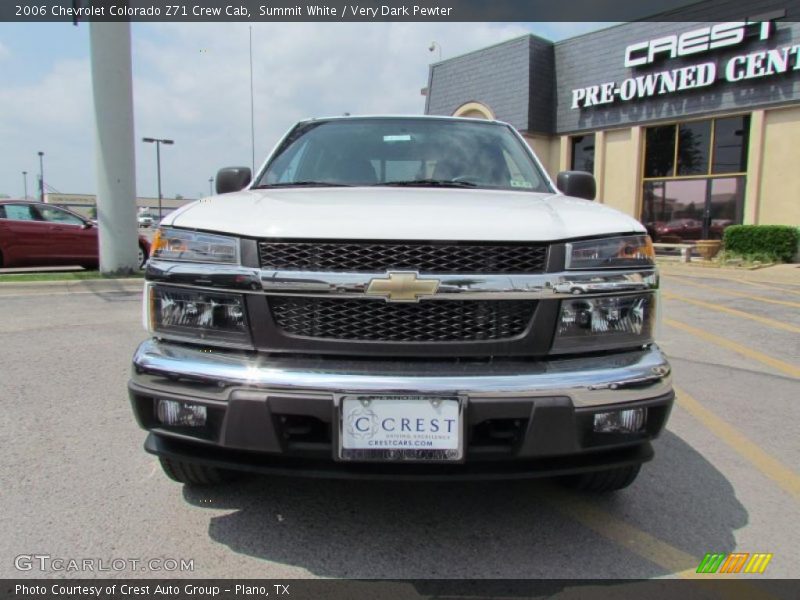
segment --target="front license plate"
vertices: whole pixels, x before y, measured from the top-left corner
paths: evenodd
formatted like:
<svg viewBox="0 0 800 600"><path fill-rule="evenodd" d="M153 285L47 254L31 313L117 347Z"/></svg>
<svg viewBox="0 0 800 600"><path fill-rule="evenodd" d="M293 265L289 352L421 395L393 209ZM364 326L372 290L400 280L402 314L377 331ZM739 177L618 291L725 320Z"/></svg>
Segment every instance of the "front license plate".
<svg viewBox="0 0 800 600"><path fill-rule="evenodd" d="M347 396L342 398L340 420L339 459L353 461L460 461L463 456L463 443L461 403L458 398L448 397L387 395L383 396Z"/></svg>

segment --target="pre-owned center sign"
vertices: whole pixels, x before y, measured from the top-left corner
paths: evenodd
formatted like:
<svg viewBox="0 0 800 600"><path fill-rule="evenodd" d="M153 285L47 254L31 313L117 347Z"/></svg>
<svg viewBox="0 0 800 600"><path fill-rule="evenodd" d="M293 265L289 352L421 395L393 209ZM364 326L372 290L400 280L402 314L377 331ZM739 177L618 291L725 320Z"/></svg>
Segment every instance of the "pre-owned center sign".
<svg viewBox="0 0 800 600"><path fill-rule="evenodd" d="M614 81L573 89L571 108L576 109L604 105L707 87L718 81L737 82L771 76L792 71L800 71L800 43L779 48L757 51L732 57L722 64L712 61L627 78L619 82ZM671 59L705 53L731 47L753 40L768 40L774 28L772 21L744 22L720 23L703 27L677 35L670 35L629 45L625 48L624 63L627 68L634 68L649 65L663 59Z"/></svg>

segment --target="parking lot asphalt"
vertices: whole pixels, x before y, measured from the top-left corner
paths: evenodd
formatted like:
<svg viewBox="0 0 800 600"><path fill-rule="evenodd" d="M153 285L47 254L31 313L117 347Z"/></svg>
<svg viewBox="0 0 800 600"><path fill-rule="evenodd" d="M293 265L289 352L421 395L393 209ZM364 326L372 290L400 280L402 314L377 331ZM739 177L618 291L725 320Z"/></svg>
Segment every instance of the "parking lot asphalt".
<svg viewBox="0 0 800 600"><path fill-rule="evenodd" d="M678 398L666 431L656 443L656 455L631 488L610 496L571 493L546 480L505 483L442 484L352 482L256 477L222 488L191 490L165 479L156 460L141 449L145 435L134 422L125 390L132 352L145 335L140 323L140 293L134 289L38 290L0 290L0 437L4 451L0 463L0 501L4 523L0 543L0 577L85 576L92 573L18 571L13 564L20 554L44 554L60 558L193 559L193 571L169 573L126 568L101 575L123 577L516 578L621 578L692 577L706 552L766 552L774 555L763 577L800 577L796 552L800 542L800 447L797 436L800 407L800 268L743 272L672 266L663 269L662 300L664 323L658 341L672 361Z"/></svg>

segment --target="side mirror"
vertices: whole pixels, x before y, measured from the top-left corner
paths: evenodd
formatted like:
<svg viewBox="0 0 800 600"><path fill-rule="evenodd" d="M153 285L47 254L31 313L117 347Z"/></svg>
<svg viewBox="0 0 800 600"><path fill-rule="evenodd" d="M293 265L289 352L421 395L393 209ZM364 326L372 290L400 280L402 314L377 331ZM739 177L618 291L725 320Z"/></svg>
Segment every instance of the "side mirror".
<svg viewBox="0 0 800 600"><path fill-rule="evenodd" d="M556 185L559 190L566 195L590 200L594 200L596 196L596 183L592 174L582 171L563 171L558 173Z"/></svg>
<svg viewBox="0 0 800 600"><path fill-rule="evenodd" d="M94 223L91 221L84 221L81 227L83 229L89 229L93 227L94 227Z"/></svg>
<svg viewBox="0 0 800 600"><path fill-rule="evenodd" d="M216 177L216 193L221 194L239 191L249 184L252 176L250 168L244 167L227 167L219 170Z"/></svg>

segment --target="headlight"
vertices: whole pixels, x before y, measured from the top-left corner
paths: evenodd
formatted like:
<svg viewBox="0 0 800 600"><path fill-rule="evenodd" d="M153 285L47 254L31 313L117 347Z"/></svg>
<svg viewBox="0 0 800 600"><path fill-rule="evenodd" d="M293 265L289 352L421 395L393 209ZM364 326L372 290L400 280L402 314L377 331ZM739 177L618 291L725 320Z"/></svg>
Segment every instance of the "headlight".
<svg viewBox="0 0 800 600"><path fill-rule="evenodd" d="M165 287L149 284L148 289L148 329L155 334L161 333L199 341L219 342L239 346L251 346L251 342L244 301L242 295Z"/></svg>
<svg viewBox="0 0 800 600"><path fill-rule="evenodd" d="M575 269L620 268L629 267L652 267L655 263L655 254L651 239L647 234L567 243L567 250L566 269Z"/></svg>
<svg viewBox="0 0 800 600"><path fill-rule="evenodd" d="M151 258L166 260L229 264L239 264L239 243L236 238L213 234L168 228L159 228L154 235L151 246Z"/></svg>
<svg viewBox="0 0 800 600"><path fill-rule="evenodd" d="M656 297L652 294L640 294L635 295L562 300L558 325L552 351L556 353L603 350L638 346L653 342L656 317Z"/></svg>

